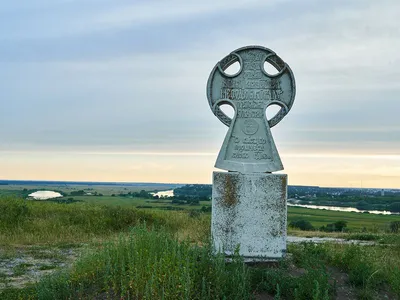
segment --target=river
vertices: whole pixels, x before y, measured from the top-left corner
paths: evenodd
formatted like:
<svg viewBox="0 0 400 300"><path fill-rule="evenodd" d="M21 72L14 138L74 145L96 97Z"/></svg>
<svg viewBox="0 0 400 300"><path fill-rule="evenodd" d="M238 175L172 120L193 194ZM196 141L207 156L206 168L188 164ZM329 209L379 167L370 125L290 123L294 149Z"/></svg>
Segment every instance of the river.
<svg viewBox="0 0 400 300"><path fill-rule="evenodd" d="M356 208L352 207L347 207L327 206L309 205L295 204L289 203L286 205L294 207L300 207L314 209L337 211L348 212L353 212L362 213L367 212L373 214L394 215L400 215L399 213L394 213L389 211L367 210L360 210ZM165 191L160 191L156 193L152 194L154 195L158 195L159 197L163 196L164 197L173 197L174 195L174 191L172 190L167 190Z"/></svg>
<svg viewBox="0 0 400 300"><path fill-rule="evenodd" d="M373 214L396 215L399 215L399 213L396 213L388 211L368 210L360 210L356 208L352 207L345 207L327 206L307 205L295 204L289 203L286 205L294 207L300 207L313 209L328 210L334 211L351 212L363 213L367 212Z"/></svg>
<svg viewBox="0 0 400 300"><path fill-rule="evenodd" d="M160 191L156 193L151 193L155 196L164 197L173 197L174 195L174 191L172 190L168 190L164 191Z"/></svg>
<svg viewBox="0 0 400 300"><path fill-rule="evenodd" d="M27 196L31 197L36 200L45 200L54 198L63 197L60 193L52 191L39 191L32 193Z"/></svg>

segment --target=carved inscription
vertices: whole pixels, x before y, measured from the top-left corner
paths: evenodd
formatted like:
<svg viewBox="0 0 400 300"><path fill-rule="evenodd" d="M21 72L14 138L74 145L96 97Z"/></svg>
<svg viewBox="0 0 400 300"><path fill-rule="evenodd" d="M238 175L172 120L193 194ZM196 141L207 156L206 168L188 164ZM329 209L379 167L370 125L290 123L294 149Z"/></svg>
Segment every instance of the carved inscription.
<svg viewBox="0 0 400 300"><path fill-rule="evenodd" d="M262 118L264 114L264 110L260 109L248 109L244 110L238 110L237 115L238 118Z"/></svg>
<svg viewBox="0 0 400 300"><path fill-rule="evenodd" d="M282 90L278 89L242 89L222 88L221 91L221 99L242 100L253 100L276 101L280 100L280 95L282 94Z"/></svg>
<svg viewBox="0 0 400 300"><path fill-rule="evenodd" d="M254 101L241 101L236 103L236 107L239 109L262 109L265 107L265 103L262 101L256 101L252 100Z"/></svg>
<svg viewBox="0 0 400 300"><path fill-rule="evenodd" d="M280 86L279 81L275 80L276 81L266 80L246 80L244 81L236 79L225 79L223 82L222 87L225 88L235 88L240 89L244 88L249 89L279 89L280 91Z"/></svg>
<svg viewBox="0 0 400 300"><path fill-rule="evenodd" d="M232 136L232 140L234 144L232 154L232 158L238 158L246 160L254 160L258 161L271 159L271 156L267 154L270 151L266 151L269 145L266 138L252 137L247 137L245 138L237 136Z"/></svg>

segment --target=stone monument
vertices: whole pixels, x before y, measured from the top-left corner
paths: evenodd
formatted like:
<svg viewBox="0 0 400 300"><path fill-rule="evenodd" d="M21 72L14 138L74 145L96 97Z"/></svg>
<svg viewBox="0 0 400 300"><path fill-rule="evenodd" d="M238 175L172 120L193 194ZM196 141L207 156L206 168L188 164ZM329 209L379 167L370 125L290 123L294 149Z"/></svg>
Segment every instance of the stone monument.
<svg viewBox="0 0 400 300"><path fill-rule="evenodd" d="M275 174L271 172L283 170L283 166L269 128L279 123L292 107L295 95L295 83L293 73L287 64L271 50L260 46L249 46L237 49L218 62L211 72L207 85L207 96L210 107L219 120L229 128L216 162L215 167L229 171L230 172L213 172L212 209L212 237L215 250L231 255L239 248L239 254L249 261L270 261L284 257L286 252L287 201L287 174ZM265 110L271 105L278 105L280 109L276 115L268 121ZM225 104L230 105L234 110L233 118L228 117L219 107ZM227 68L236 62L240 64L240 69L236 74L230 75L225 72ZM272 75L264 69L265 62L271 64L278 72Z"/></svg>

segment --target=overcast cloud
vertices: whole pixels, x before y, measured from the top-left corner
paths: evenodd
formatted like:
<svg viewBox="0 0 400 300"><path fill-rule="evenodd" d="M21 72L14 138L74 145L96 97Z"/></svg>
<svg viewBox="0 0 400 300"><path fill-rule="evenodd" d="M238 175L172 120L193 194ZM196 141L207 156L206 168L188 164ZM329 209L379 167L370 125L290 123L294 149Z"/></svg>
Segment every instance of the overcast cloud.
<svg viewBox="0 0 400 300"><path fill-rule="evenodd" d="M217 61L236 48L252 44L262 45L272 49L291 66L296 79L297 95L292 110L283 121L273 129L274 138L287 171L302 174L295 178L305 178L304 161L309 157L336 155L347 157L342 168L358 165L351 157L365 157L364 165L373 164L377 173L385 154L392 158L387 173L400 183L400 101L400 2L396 0L329 1L307 0L188 1L56 0L22 0L3 3L0 8L0 161L7 161L7 165L0 165L0 178L13 179L11 154L44 152L120 154L124 153L163 154L183 153L208 156L209 169L203 170L193 161L193 172L203 172L201 182L208 176L227 130L210 111L205 94L206 81L211 70ZM332 178L332 185L347 185L351 178L343 183ZM135 160L157 160L152 156L146 155ZM371 186L383 185L381 181L370 181ZM186 175L181 173L181 177L170 181L184 181ZM121 180L131 181L130 177L116 176ZM354 178L363 173L358 166ZM310 164L320 163L315 160L308 160ZM174 163L181 163L175 156ZM51 179L51 172L44 177Z"/></svg>

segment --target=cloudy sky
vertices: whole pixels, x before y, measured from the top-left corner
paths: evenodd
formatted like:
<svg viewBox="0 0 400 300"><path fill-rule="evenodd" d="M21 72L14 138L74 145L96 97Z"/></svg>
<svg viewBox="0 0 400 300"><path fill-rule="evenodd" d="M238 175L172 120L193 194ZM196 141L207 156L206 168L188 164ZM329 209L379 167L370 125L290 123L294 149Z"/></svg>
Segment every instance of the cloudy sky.
<svg viewBox="0 0 400 300"><path fill-rule="evenodd" d="M261 45L272 49L291 66L296 79L297 93L294 105L285 119L271 130L291 184L332 186L400 188L400 0L337 0L333 1L307 0L208 0L196 1L174 0L19 0L2 2L0 6L0 179L179 182L184 183L210 183L214 163L228 128L210 112L205 92L207 78L214 65L232 50L247 45Z"/></svg>

